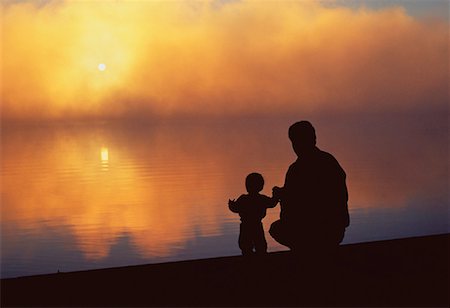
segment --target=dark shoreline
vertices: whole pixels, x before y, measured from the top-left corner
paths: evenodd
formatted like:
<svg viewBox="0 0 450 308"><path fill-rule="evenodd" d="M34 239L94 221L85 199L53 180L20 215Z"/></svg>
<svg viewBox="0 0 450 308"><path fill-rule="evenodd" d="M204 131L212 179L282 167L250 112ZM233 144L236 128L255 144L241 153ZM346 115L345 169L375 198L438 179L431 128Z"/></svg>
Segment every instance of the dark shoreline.
<svg viewBox="0 0 450 308"><path fill-rule="evenodd" d="M339 247L338 256L331 262L317 259L306 260L287 252L275 252L261 258L226 257L114 268L3 279L1 281L1 306L190 306L398 306L449 307L449 234L344 245Z"/></svg>

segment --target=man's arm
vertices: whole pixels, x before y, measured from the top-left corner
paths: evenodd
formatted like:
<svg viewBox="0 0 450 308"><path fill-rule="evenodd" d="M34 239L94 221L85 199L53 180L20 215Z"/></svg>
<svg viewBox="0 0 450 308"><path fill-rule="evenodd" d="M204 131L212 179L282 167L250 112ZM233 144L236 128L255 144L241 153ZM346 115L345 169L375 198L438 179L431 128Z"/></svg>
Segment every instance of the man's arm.
<svg viewBox="0 0 450 308"><path fill-rule="evenodd" d="M332 171L330 175L330 181L331 179L329 190L330 192L329 197L333 199L329 200L336 205L338 207L336 208L338 217L343 227L348 227L350 223L349 219L348 206L348 192L346 184L346 173L334 157L332 158L333 166Z"/></svg>

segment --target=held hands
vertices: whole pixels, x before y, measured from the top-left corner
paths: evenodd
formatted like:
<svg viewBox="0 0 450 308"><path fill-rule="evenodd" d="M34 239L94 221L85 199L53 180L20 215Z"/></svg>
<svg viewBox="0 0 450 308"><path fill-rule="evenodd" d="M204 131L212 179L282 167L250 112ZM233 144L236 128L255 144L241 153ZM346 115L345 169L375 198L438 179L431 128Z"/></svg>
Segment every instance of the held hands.
<svg viewBox="0 0 450 308"><path fill-rule="evenodd" d="M281 188L277 186L274 186L272 190L273 199L274 198L275 198L279 200L282 199L282 195L283 195L284 188Z"/></svg>

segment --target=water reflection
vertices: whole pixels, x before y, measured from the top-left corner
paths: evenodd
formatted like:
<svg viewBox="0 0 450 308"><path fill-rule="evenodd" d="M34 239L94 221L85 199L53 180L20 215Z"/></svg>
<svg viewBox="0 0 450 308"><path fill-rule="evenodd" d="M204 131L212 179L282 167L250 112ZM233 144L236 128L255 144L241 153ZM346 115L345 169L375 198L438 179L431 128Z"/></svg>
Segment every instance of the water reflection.
<svg viewBox="0 0 450 308"><path fill-rule="evenodd" d="M102 147L100 153L102 169L104 171L108 171L109 163L109 152L108 148L104 147Z"/></svg>
<svg viewBox="0 0 450 308"><path fill-rule="evenodd" d="M193 123L188 121L146 125L69 125L41 128L5 128L2 133L1 188L2 216L2 276L12 276L63 270L72 270L168 260L237 254L238 219L228 211L226 200L240 194L244 188L243 180L248 173L256 171L264 175L266 183L263 193L270 194L272 185L281 185L288 166L295 158L285 132L294 119L260 119L256 120ZM373 127L369 120L365 126L358 122L325 120L320 118L312 119L317 129L319 147L334 154L348 173L352 224L345 241L349 242L431 233L446 232L448 219L447 204L447 174L446 123L442 117L429 122L427 126L413 125L406 120L403 129L395 129L389 125ZM270 223L278 218L279 208L268 211L264 224L267 232ZM282 249L267 235L269 250ZM432 213L426 218L433 223L423 222L424 212ZM441 126L431 124L441 120Z"/></svg>
<svg viewBox="0 0 450 308"><path fill-rule="evenodd" d="M226 155L221 156L208 136L203 136L197 132L190 136L187 132L181 137L178 129L164 128L150 129L141 133L127 128L115 128L111 134L110 128L99 127L95 129L73 128L44 129L36 131L21 130L9 132L4 144L2 197L4 252L5 256L21 253L13 246L28 238L29 232L35 237L46 237L49 227L56 233L69 233L76 250L80 251L85 259L94 261L106 258L124 234L140 256L147 258L167 256L184 247L189 239L214 236L223 234L221 221L228 216L226 205L228 190L225 177L228 164ZM108 148L100 147L101 165L98 164L98 150L100 144L109 144ZM19 154L14 151L18 148L22 149ZM25 233L25 238L16 236ZM212 149L204 145L211 144Z"/></svg>

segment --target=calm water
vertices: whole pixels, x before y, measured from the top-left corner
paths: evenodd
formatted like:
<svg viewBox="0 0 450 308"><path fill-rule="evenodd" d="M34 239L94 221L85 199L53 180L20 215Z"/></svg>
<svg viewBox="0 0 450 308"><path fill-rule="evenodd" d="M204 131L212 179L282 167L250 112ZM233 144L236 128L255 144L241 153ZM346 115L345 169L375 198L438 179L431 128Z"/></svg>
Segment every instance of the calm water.
<svg viewBox="0 0 450 308"><path fill-rule="evenodd" d="M290 163L295 160L287 135L287 129L295 118L276 118L206 121L175 120L162 122L125 124L98 123L94 124L8 125L2 129L1 187L1 276L8 277L136 264L240 254L237 244L239 217L228 210L226 201L244 193L244 177L253 170L262 173L267 181L263 193L270 194L272 185L283 185L284 175ZM347 230L344 243L359 242L448 232L448 136L447 113L422 115L310 117L317 130L319 147L334 154L347 172L350 203L351 226ZM279 214L279 207L269 211L264 223L266 231ZM286 249L273 242L267 233L270 251Z"/></svg>

